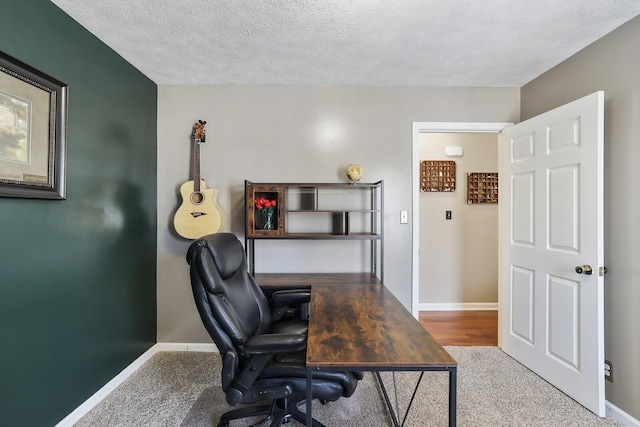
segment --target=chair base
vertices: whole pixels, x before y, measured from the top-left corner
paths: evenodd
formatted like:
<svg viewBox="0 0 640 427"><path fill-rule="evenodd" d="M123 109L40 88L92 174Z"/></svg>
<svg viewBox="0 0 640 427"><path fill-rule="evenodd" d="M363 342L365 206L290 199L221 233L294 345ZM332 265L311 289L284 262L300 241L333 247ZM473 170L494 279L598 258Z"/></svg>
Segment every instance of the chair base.
<svg viewBox="0 0 640 427"><path fill-rule="evenodd" d="M305 425L306 421L306 414L298 409L298 405L305 401L303 400L277 399L270 405L263 405L239 408L227 412L222 415L217 427L229 427L229 422L233 420L262 415L269 415L268 419L272 419L270 427L279 427L290 418L292 418ZM313 427L326 427L315 419L311 419Z"/></svg>

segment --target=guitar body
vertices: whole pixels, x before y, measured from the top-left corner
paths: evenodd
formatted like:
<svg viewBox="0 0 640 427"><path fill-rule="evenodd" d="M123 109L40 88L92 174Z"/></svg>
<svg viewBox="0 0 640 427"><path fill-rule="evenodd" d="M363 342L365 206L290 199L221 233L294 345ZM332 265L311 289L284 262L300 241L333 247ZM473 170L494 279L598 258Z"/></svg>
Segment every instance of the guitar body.
<svg viewBox="0 0 640 427"><path fill-rule="evenodd" d="M197 239L203 236L215 233L223 229L226 221L223 212L217 204L218 189L212 188L207 188L204 179L200 181L199 191L196 191L195 181L191 180L181 185L180 190L182 198L182 203L174 215L174 227L177 233L181 236L188 239Z"/></svg>

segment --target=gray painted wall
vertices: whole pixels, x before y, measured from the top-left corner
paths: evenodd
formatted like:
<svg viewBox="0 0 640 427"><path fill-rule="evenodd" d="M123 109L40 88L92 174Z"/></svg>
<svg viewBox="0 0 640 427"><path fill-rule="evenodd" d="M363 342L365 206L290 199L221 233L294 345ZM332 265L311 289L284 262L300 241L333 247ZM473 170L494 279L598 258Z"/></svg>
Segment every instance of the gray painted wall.
<svg viewBox="0 0 640 427"><path fill-rule="evenodd" d="M640 263L640 234L638 186L640 179L640 53L637 46L640 39L640 18L635 18L522 88L522 116L523 120L598 90L605 90L605 263L609 271L605 278L605 356L614 364L614 382L606 384L606 399L635 418L640 420L640 366L638 362L640 353L640 312L637 308L640 304Z"/></svg>
<svg viewBox="0 0 640 427"><path fill-rule="evenodd" d="M173 215L180 203L178 186L192 176L189 168L191 149L189 136L195 119L207 119L207 141L202 148L202 175L209 185L220 189L219 203L228 216L227 230L243 238L243 184L245 179L260 182L344 182L344 168L350 163L360 163L364 169L363 181L385 180L385 283L408 309L411 304L411 270L412 226L399 224L400 210L412 211L412 123L421 121L466 122L516 122L519 118L519 89L324 87L250 86L160 86L158 97L158 342L210 342L193 304L185 255L189 242L176 236L171 227ZM299 256L304 247L320 242L276 242L278 256L271 257L270 268L285 271L340 271L354 267L350 263L362 263L358 255L337 246L340 242L324 245L313 254ZM262 255L273 247L262 246Z"/></svg>

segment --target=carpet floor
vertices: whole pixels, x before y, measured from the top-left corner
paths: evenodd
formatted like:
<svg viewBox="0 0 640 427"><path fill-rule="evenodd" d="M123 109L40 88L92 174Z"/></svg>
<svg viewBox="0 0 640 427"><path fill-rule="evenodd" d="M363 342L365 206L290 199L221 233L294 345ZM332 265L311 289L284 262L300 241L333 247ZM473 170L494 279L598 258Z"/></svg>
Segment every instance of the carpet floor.
<svg viewBox="0 0 640 427"><path fill-rule="evenodd" d="M220 356L216 353L180 352L163 352L155 355L115 390L81 419L75 426L134 427L176 426L185 427L216 426L221 414L231 408L225 401L225 397L220 387ZM599 418L495 347L444 347L458 362L458 384L457 425L461 427L484 426L571 427L622 426L613 420ZM328 427L385 426L391 425L379 387L372 373L366 373L353 396L323 405L314 401L313 416ZM404 426L446 426L448 417L448 373L428 371L423 378ZM382 373L384 382L395 405L396 399L403 415L419 375L414 372ZM268 422L257 419L231 423L231 426L269 426ZM293 421L290 426L301 425ZM397 399L393 391L397 388Z"/></svg>

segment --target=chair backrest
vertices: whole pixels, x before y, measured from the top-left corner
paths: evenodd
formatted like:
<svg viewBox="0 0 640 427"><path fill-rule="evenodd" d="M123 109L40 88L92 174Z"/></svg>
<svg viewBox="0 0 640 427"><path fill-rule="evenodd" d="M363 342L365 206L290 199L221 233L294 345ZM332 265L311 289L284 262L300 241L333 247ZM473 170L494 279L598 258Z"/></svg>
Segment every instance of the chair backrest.
<svg viewBox="0 0 640 427"><path fill-rule="evenodd" d="M197 239L190 247L187 254L187 261L190 265L191 283L196 305L206 329L213 339L224 359L226 351L235 351L240 358L244 358L244 344L249 337L269 332L271 325L271 315L268 301L252 276L248 273L245 253L242 245L235 235L228 233L218 233Z"/></svg>

